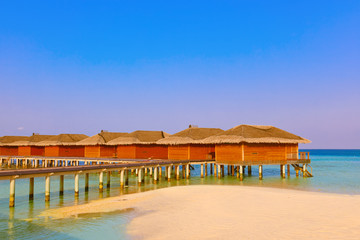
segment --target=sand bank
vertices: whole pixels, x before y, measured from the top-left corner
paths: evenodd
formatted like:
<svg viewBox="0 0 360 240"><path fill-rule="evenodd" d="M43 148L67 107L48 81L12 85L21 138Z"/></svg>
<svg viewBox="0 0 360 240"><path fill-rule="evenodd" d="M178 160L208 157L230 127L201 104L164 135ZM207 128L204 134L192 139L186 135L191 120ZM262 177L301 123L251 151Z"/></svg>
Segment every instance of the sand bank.
<svg viewBox="0 0 360 240"><path fill-rule="evenodd" d="M360 233L360 195L355 196L268 188L231 186L181 186L134 194L94 201L86 204L45 211L42 215L51 216L57 218L75 217L81 214L112 211L133 208L139 215L133 219L128 226L128 233L136 239L265 239L359 239Z"/></svg>

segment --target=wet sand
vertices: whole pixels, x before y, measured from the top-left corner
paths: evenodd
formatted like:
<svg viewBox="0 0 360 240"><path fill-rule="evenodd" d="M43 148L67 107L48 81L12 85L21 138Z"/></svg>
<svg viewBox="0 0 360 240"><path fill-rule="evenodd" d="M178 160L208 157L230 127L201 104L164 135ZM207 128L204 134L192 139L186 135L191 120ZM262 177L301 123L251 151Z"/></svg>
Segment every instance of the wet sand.
<svg viewBox="0 0 360 240"><path fill-rule="evenodd" d="M93 201L87 204L79 205L44 211L41 215L56 218L80 217L90 213L105 212L133 209L136 211L137 216L131 220L127 228L128 234L135 239L266 239L359 239L360 233L360 195L349 195L322 193L270 188L234 186L184 186L167 188L141 193L133 194Z"/></svg>

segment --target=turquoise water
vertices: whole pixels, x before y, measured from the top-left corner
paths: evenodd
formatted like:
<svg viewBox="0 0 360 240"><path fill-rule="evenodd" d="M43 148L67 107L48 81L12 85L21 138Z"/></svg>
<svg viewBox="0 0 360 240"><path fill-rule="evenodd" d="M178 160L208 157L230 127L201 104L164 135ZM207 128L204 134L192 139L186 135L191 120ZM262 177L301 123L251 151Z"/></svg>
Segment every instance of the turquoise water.
<svg viewBox="0 0 360 240"><path fill-rule="evenodd" d="M8 208L9 181L0 181L0 239L98 239L105 236L109 239L130 239L126 234L126 225L136 214L131 209L125 212L116 212L100 214L90 214L71 219L61 220L56 220L37 216L44 210L88 202L97 199L173 186L206 184L213 185L228 185L251 186L285 188L309 191L328 192L344 194L360 194L360 150L305 150L310 152L314 178L295 178L295 172L291 168L291 178L281 179L279 166L264 166L263 180L259 182L257 168L253 167L252 177L246 174L243 182L238 181L235 177L229 176L219 179L209 176L203 179L199 178L200 170L199 166L192 171L190 180L173 180L169 183L163 179L158 184L154 185L148 176L145 185L137 187L135 175L129 178L129 187L121 191L117 172L111 175L111 188L99 193L98 188L98 174L90 174L90 188L88 193L84 193L84 177L80 176L80 193L79 198L75 200L73 189L74 183L72 175L65 176L65 189L64 196L58 196L58 177L53 177L51 183L51 202L45 205L44 196L45 183L44 178L35 178L35 196L32 202L28 202L28 179L21 179L16 181L16 206L12 209Z"/></svg>

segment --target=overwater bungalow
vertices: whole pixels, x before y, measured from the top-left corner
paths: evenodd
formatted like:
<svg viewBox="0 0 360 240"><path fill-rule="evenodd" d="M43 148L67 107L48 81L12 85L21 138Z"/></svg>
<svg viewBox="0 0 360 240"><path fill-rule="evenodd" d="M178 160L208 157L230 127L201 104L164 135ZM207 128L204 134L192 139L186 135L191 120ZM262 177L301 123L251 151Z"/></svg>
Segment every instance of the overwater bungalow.
<svg viewBox="0 0 360 240"><path fill-rule="evenodd" d="M41 135L34 133L33 134L33 135L24 140L16 141L9 143L13 146L18 148L18 155L21 156L44 156L45 152L45 147L43 146L35 146L35 144L41 141L43 141L55 135Z"/></svg>
<svg viewBox="0 0 360 240"><path fill-rule="evenodd" d="M101 132L93 136L84 139L76 143L77 146L84 146L85 157L90 157L95 158L100 157L109 158L116 157L116 146L106 145L108 142L116 138L121 137L128 136L129 134L130 133L118 132L109 132L102 130Z"/></svg>
<svg viewBox="0 0 360 240"><path fill-rule="evenodd" d="M161 145L157 145L156 142L160 139L162 139L170 135L162 131L147 131L139 130L131 133L127 136L122 136L113 140L108 142L107 145L116 147L116 158L143 159L167 159L168 155L168 150L167 146Z"/></svg>
<svg viewBox="0 0 360 240"><path fill-rule="evenodd" d="M16 156L19 155L18 152L18 147L17 145L13 145L14 142L21 141L25 141L30 137L24 136L4 136L0 138L0 155L12 156Z"/></svg>
<svg viewBox="0 0 360 240"><path fill-rule="evenodd" d="M190 125L189 128L157 141L157 144L162 145L168 146L168 159L177 160L206 160L213 159L215 152L215 145L211 143L209 144L202 144L201 140L214 135L224 132L224 130L217 128L204 128L194 127Z"/></svg>
<svg viewBox="0 0 360 240"><path fill-rule="evenodd" d="M44 156L59 157L84 157L85 155L85 147L83 146L77 146L76 144L77 142L82 140L88 138L88 136L83 134L58 134L60 135L53 136L43 141L41 141L35 144L35 146L45 147L44 148Z"/></svg>
<svg viewBox="0 0 360 240"><path fill-rule="evenodd" d="M310 143L311 141L275 127L271 126L245 125L240 125L226 131L202 140L202 144L215 144L215 155L216 163L222 164L239 165L245 162L259 165L275 163L283 161L297 159L298 157L298 143Z"/></svg>

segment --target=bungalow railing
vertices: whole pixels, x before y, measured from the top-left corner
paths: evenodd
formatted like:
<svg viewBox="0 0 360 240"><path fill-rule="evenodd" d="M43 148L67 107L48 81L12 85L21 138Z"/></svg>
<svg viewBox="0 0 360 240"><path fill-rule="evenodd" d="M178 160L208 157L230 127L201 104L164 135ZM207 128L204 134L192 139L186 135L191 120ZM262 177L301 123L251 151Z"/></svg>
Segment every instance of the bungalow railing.
<svg viewBox="0 0 360 240"><path fill-rule="evenodd" d="M290 160L296 159L305 160L305 159L310 160L310 153L308 152L298 152L300 153L295 152L293 153L287 153L287 159Z"/></svg>
<svg viewBox="0 0 360 240"><path fill-rule="evenodd" d="M308 152L299 152L300 158L298 159L305 159L310 160L310 153Z"/></svg>

